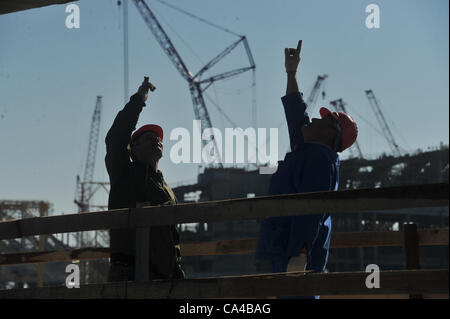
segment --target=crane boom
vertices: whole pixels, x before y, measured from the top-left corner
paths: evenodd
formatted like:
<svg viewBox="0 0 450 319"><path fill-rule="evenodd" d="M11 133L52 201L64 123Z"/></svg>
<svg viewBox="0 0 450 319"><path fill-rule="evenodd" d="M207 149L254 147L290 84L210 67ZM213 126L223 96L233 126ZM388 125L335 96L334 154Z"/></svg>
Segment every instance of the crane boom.
<svg viewBox="0 0 450 319"><path fill-rule="evenodd" d="M139 12L143 18L147 25L166 54L172 62L183 78L190 81L193 77L178 53L170 39L162 27L149 7L143 0L133 0Z"/></svg>
<svg viewBox="0 0 450 319"><path fill-rule="evenodd" d="M222 52L205 65L195 76L189 70L166 33L149 7L144 0L133 0L138 11L153 34L163 50L169 58L183 78L188 82L194 109L195 118L201 121L201 126L202 132L212 127L212 123L202 93L215 81L235 76L251 69L255 70L255 65L245 36L238 36L241 38L229 46ZM198 79L208 70L234 49L240 42L243 42L251 65L250 67L242 68L219 74L202 81ZM221 153L213 136L213 143L219 157ZM209 142L202 139L203 147ZM202 82L207 84L203 89L201 86ZM223 167L220 160L219 166Z"/></svg>
<svg viewBox="0 0 450 319"><path fill-rule="evenodd" d="M365 92L368 98L370 104L373 110L381 128L384 135L394 155L401 156L401 152L399 147L394 138L381 109L377 100L372 90L366 90Z"/></svg>
<svg viewBox="0 0 450 319"><path fill-rule="evenodd" d="M195 78L200 78L204 72L208 70L217 63L224 57L229 53L241 42L245 39L245 37L241 37L240 39L233 43L219 54L215 57L203 67L202 68L194 77Z"/></svg>
<svg viewBox="0 0 450 319"><path fill-rule="evenodd" d="M334 107L337 112L343 112L347 114L348 114L345 108L345 104L342 99L337 99L339 100L330 101L330 104ZM351 157L355 157L354 154L354 149L356 149L359 158L362 159L364 158L360 147L358 141L354 141L356 142L348 149L351 155Z"/></svg>
<svg viewBox="0 0 450 319"><path fill-rule="evenodd" d="M307 107L309 108L313 108L317 100L319 93L321 87L324 81L327 77L327 75L324 75L320 76L320 74L317 78L313 88L307 100Z"/></svg>

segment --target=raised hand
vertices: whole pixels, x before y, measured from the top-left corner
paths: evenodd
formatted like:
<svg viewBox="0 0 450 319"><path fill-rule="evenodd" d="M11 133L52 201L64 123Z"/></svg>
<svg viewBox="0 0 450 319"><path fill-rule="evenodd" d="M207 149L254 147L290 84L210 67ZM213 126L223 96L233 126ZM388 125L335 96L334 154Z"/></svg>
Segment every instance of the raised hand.
<svg viewBox="0 0 450 319"><path fill-rule="evenodd" d="M298 40L298 44L296 49L292 48L285 48L285 64L286 72L296 72L301 59L300 52L301 54L302 40Z"/></svg>
<svg viewBox="0 0 450 319"><path fill-rule="evenodd" d="M154 91L156 88L153 84L149 82L149 77L144 77L144 80L138 90L138 94L140 95L144 102L147 100L148 96L148 90Z"/></svg>

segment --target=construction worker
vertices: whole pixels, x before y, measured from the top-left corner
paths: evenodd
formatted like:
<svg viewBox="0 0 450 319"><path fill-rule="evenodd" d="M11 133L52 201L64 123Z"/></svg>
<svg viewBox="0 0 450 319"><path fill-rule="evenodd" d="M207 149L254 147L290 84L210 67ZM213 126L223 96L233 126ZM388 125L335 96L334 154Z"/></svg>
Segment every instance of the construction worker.
<svg viewBox="0 0 450 319"><path fill-rule="evenodd" d="M339 157L337 153L345 150L355 142L358 132L356 122L348 115L341 112L331 112L324 107L320 109L320 119L314 118L310 121L308 115L305 111L307 107L299 90L296 73L300 60L302 41L300 40L296 49L292 48L285 48L285 66L287 74L287 85L286 96L282 97L282 101L288 126L291 150L279 164L277 170L271 177L269 189L269 195L337 190L339 177ZM329 214L316 214L312 215L294 216L268 218L261 221L260 236L255 255L256 259L269 260L271 264L272 272L284 272L288 269L296 269L291 264L297 264L302 249L306 248L306 269L315 272L323 272L327 263L331 228L331 218Z"/></svg>
<svg viewBox="0 0 450 319"><path fill-rule="evenodd" d="M105 159L106 166L110 179L109 209L130 208L159 205L168 205L177 203L175 195L165 181L161 172L158 168L158 162L162 156L163 146L163 131L161 127L154 124L144 125L132 134L138 120L139 115L146 104L149 88L154 89L146 76L143 83L125 106L117 115L105 139L107 151ZM179 232L175 225L150 226L149 259L149 279L169 278L180 279L185 277L180 265ZM110 234L110 268L107 281L133 281L135 269L136 229L111 229Z"/></svg>

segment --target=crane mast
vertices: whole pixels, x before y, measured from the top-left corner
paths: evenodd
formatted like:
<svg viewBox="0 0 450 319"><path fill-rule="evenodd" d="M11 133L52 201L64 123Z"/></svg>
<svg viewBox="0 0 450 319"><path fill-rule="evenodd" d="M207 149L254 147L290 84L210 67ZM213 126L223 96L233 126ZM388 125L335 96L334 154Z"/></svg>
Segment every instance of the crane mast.
<svg viewBox="0 0 450 319"><path fill-rule="evenodd" d="M80 212L85 212L89 211L89 202L93 194L92 184L93 180L94 171L99 132L100 124L102 101L102 96L97 96L96 103L92 119L89 136L87 157L85 164L83 181L81 181L79 176L77 176L77 193L76 197L75 202L78 206Z"/></svg>
<svg viewBox="0 0 450 319"><path fill-rule="evenodd" d="M366 90L365 92L368 98L370 104L374 112L380 126L382 130L383 134L387 141L389 146L395 156L401 156L401 152L399 147L395 140L391 131L384 116L377 100L372 90Z"/></svg>

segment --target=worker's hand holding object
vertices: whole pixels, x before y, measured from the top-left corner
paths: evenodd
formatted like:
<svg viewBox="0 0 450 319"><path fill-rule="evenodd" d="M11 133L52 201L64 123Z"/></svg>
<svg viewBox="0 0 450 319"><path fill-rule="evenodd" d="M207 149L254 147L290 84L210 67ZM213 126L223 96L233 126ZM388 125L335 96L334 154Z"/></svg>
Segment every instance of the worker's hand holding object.
<svg viewBox="0 0 450 319"><path fill-rule="evenodd" d="M154 91L156 88L153 84L149 82L149 77L144 77L144 80L138 90L138 94L140 95L144 102L147 100L148 96L148 90Z"/></svg>

